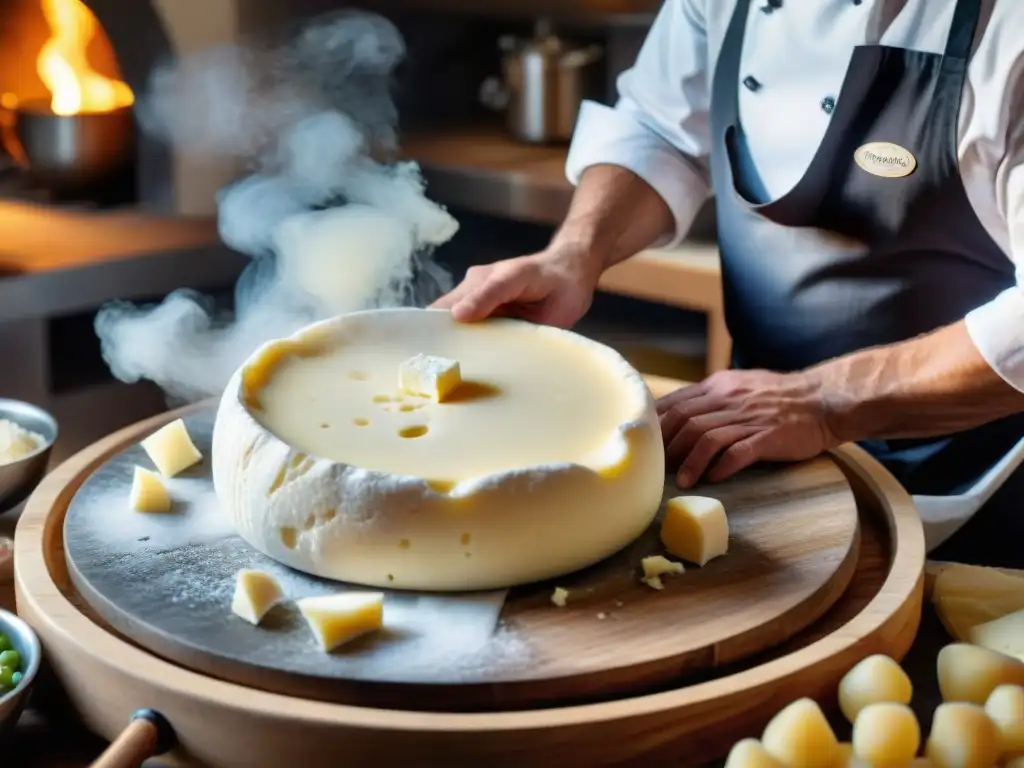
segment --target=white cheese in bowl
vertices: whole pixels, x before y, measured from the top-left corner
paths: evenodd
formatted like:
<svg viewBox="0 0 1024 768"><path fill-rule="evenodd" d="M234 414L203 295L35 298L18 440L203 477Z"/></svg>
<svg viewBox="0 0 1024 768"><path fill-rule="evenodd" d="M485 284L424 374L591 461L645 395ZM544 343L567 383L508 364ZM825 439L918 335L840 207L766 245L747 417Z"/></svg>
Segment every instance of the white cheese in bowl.
<svg viewBox="0 0 1024 768"><path fill-rule="evenodd" d="M35 432L25 429L13 421L5 419L0 419L0 465L16 462L38 451L45 443L45 438Z"/></svg>
<svg viewBox="0 0 1024 768"><path fill-rule="evenodd" d="M424 590L496 589L550 578L587 567L631 543L650 525L660 506L664 482L664 451L653 399L641 376L613 350L570 332L507 319L471 324L457 323L444 311L397 309L355 313L319 323L290 338L265 345L236 374L222 398L215 424L212 459L216 495L240 535L258 550L286 565L322 577L372 586ZM412 386L398 374L417 355L458 364L459 376L453 388Z"/></svg>

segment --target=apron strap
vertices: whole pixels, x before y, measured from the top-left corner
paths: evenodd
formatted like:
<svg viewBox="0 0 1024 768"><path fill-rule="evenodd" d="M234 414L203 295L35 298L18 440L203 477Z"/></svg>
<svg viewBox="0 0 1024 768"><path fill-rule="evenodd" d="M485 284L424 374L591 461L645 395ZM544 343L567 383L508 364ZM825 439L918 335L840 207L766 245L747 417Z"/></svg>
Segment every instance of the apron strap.
<svg viewBox="0 0 1024 768"><path fill-rule="evenodd" d="M946 59L954 59L966 61L969 57L980 13L981 0L958 0L955 7L949 34L947 40L944 55Z"/></svg>

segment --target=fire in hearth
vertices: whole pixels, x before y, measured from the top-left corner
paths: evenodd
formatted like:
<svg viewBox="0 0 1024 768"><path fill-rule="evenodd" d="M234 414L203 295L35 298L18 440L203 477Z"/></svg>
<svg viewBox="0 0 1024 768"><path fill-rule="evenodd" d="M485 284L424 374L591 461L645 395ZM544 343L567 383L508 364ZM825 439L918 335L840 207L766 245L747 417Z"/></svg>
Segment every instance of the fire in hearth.
<svg viewBox="0 0 1024 768"><path fill-rule="evenodd" d="M41 4L51 35L42 48L37 59L37 73L51 94L51 110L55 115L64 116L110 112L133 105L134 95L126 83L103 75L92 68L87 57L88 44L96 35L99 28L98 21L81 0L41 0Z"/></svg>

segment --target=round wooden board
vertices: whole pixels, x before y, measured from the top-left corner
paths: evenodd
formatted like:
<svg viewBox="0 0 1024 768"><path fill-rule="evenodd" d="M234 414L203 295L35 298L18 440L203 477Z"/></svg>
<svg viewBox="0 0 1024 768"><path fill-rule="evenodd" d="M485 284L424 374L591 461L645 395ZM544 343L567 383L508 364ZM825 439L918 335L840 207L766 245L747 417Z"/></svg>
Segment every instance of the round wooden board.
<svg viewBox="0 0 1024 768"><path fill-rule="evenodd" d="M104 465L72 482L81 485L65 515L65 558L76 590L107 623L137 644L184 666L231 681L288 695L367 706L446 711L471 711L546 706L631 694L679 682L684 675L724 665L779 644L820 617L843 593L855 569L859 528L855 498L841 470L828 458L771 469L755 469L706 491L723 500L730 522L730 553L682 575L663 577L664 589L657 591L640 580L642 558L661 553L657 522L631 546L593 567L558 580L569 592L569 605L558 609L550 600L555 582L512 589L501 608L502 595L429 597L393 591L385 598L385 632L331 654L323 654L295 607L285 605L257 629L229 613L235 573L244 566L274 573L290 597L333 593L345 587L287 569L247 546L219 511L207 460L169 483L177 503L169 515L140 515L127 505L134 466L149 464L137 442L148 434L152 425L122 432L104 451ZM208 406L185 416L187 428L200 451L209 456L216 407ZM669 478L664 497L680 493ZM497 632L493 612L501 607Z"/></svg>
<svg viewBox="0 0 1024 768"><path fill-rule="evenodd" d="M722 756L734 740L757 733L782 704L805 695L834 707L837 680L864 655L882 652L901 659L913 641L921 611L925 539L911 499L877 463L854 446L833 453L852 485L860 509L862 529L855 578L840 600L814 625L768 653L721 670L711 679L658 693L605 702L532 711L450 714L384 710L312 701L260 691L209 677L162 660L120 637L95 616L73 588L65 566L61 535L64 513L81 479L105 460L102 443L79 454L49 477L29 502L16 535L18 610L40 635L53 671L88 728L113 739L136 708L155 707L171 720L182 743L177 765L260 768L298 763L313 767L335 765L340 754L348 765L486 765L519 766L554 763L585 766L652 764L693 765Z"/></svg>

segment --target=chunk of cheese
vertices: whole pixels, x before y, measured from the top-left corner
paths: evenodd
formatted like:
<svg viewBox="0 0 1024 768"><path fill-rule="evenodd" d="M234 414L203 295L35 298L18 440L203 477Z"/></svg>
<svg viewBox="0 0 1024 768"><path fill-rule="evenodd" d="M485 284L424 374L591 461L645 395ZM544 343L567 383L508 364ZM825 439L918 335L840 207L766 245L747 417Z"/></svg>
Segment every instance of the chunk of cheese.
<svg viewBox="0 0 1024 768"><path fill-rule="evenodd" d="M142 467L135 466L130 494L130 505L132 509L139 512L154 513L168 512L172 506L172 500L160 476L156 473Z"/></svg>
<svg viewBox="0 0 1024 768"><path fill-rule="evenodd" d="M380 588L459 591L497 589L558 578L607 558L639 537L657 516L664 488L664 449L653 399L641 376L613 350L567 331L503 318L465 325L441 310L395 309L348 314L311 327L286 341L267 345L247 362L225 390L215 424L211 460L218 501L240 535L259 551L292 568L326 578ZM480 379L468 378L444 404L397 389L394 375L400 364L422 349L461 363L463 373L480 372Z"/></svg>
<svg viewBox="0 0 1024 768"><path fill-rule="evenodd" d="M971 597L953 597L935 599L934 605L941 623L951 637L962 642L971 642L971 632L977 626L997 619L1012 611L1003 610L1004 605L998 599L988 600Z"/></svg>
<svg viewBox="0 0 1024 768"><path fill-rule="evenodd" d="M970 633L970 642L1008 656L1014 657L1024 661L1024 609L1006 615L992 621L973 627Z"/></svg>
<svg viewBox="0 0 1024 768"><path fill-rule="evenodd" d="M643 573L643 581L652 588L658 590L665 589L661 578L664 575L684 573L685 569L682 563L671 561L660 555L645 557L641 562Z"/></svg>
<svg viewBox="0 0 1024 768"><path fill-rule="evenodd" d="M558 607L565 607L567 604L569 594L568 590L560 587L556 587L551 596L551 602Z"/></svg>
<svg viewBox="0 0 1024 768"><path fill-rule="evenodd" d="M941 622L946 630L953 638L962 642L972 642L971 637L974 628L1014 612L1024 610L1024 578L1005 573L993 568L969 565L952 564L944 567L936 577L933 587L932 599Z"/></svg>
<svg viewBox="0 0 1024 768"><path fill-rule="evenodd" d="M173 477L202 460L202 455L192 441L183 420L178 419L169 423L152 434L141 442L141 446L164 477Z"/></svg>
<svg viewBox="0 0 1024 768"><path fill-rule="evenodd" d="M237 574L231 609L235 615L254 625L258 625L273 606L284 600L284 594L275 578L266 572L250 569L242 569Z"/></svg>
<svg viewBox="0 0 1024 768"><path fill-rule="evenodd" d="M460 366L456 360L422 354L418 354L403 362L399 367L399 390L429 397L435 402L443 402L462 382Z"/></svg>
<svg viewBox="0 0 1024 768"><path fill-rule="evenodd" d="M296 601L296 605L323 650L329 652L357 638L383 628L383 593L346 592L338 594L303 598Z"/></svg>
<svg viewBox="0 0 1024 768"><path fill-rule="evenodd" d="M689 562L702 566L712 559L728 552L729 527L724 507L718 499L696 496L678 496L668 500L660 531L660 539L668 552Z"/></svg>
<svg viewBox="0 0 1024 768"><path fill-rule="evenodd" d="M943 568L936 577L933 586L933 600L961 598L1004 603L1013 606L1001 611L1007 613L1024 608L1024 578L1005 573L993 568L972 565L952 564Z"/></svg>

